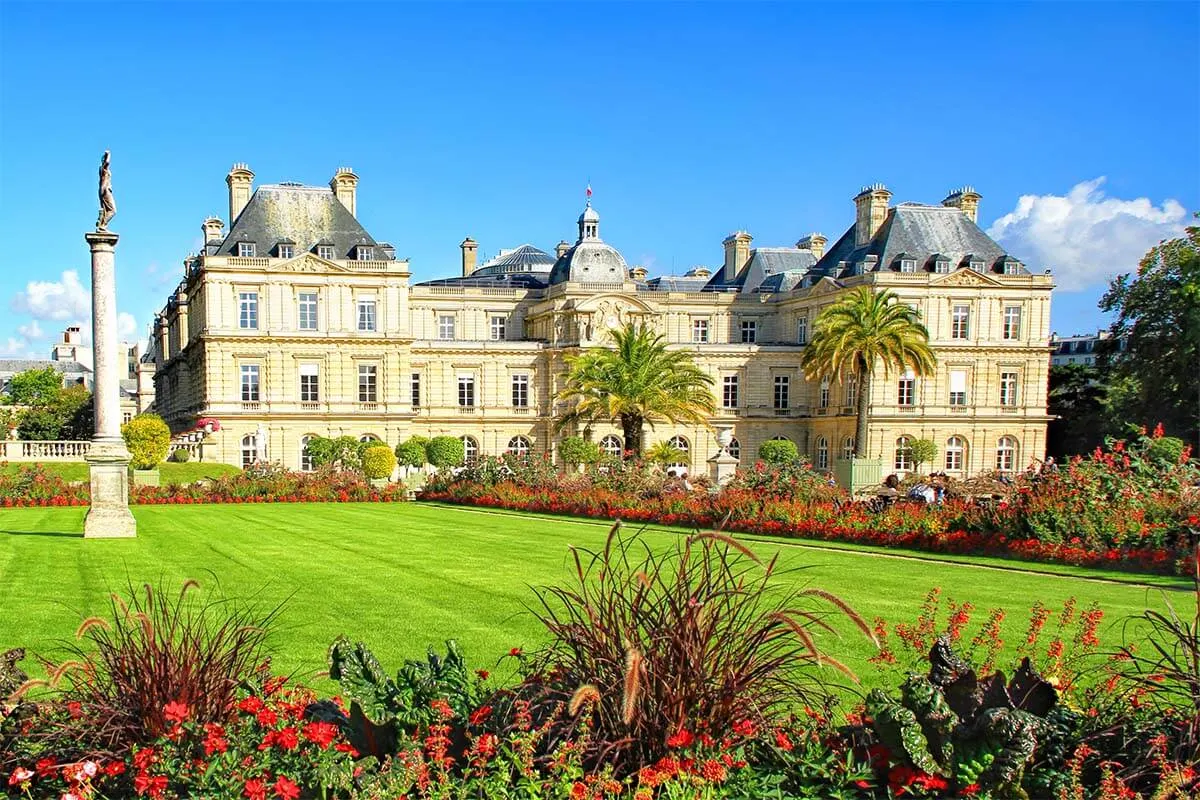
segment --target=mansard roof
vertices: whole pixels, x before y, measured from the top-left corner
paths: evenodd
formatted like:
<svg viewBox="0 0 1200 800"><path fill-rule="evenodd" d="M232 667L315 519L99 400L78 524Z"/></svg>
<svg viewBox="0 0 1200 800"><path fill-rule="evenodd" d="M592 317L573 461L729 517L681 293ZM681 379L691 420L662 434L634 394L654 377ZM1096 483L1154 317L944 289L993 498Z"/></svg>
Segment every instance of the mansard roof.
<svg viewBox="0 0 1200 800"><path fill-rule="evenodd" d="M467 277L456 277L430 280L414 284L418 287L451 286L488 288L533 289L545 289L548 285L548 272L509 272L499 274L479 275L475 273Z"/></svg>
<svg viewBox="0 0 1200 800"><path fill-rule="evenodd" d="M211 246L205 251L210 255L237 256L237 242L256 242L260 253L265 253L279 241L290 239L295 241L298 252L313 250L317 244L332 245L336 259L353 258L353 251L356 246L375 247L379 245L328 188L293 185L263 185L257 189L232 226L228 234L220 244ZM389 260L385 253L375 253L378 260Z"/></svg>
<svg viewBox="0 0 1200 800"><path fill-rule="evenodd" d="M752 249L748 263L731 282L724 280L724 269L718 267L704 288L708 290L723 290L736 289L741 292L767 291L778 292L782 284L789 283L793 286L799 283L818 261L811 251L792 247L761 247ZM788 276L787 281L783 277L784 273Z"/></svg>

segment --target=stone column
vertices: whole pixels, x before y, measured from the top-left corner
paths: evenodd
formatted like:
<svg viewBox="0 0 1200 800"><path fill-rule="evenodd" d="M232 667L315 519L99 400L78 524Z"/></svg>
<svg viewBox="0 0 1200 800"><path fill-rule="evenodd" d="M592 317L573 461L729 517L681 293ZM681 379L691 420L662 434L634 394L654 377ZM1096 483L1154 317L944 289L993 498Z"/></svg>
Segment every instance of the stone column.
<svg viewBox="0 0 1200 800"><path fill-rule="evenodd" d="M121 420L119 382L123 361L119 352L115 292L115 249L119 236L104 229L84 235L91 249L92 272L94 392L95 432L88 458L91 488L91 505L85 521L85 538L123 538L136 536L136 523L128 506L128 470L130 457L120 433Z"/></svg>

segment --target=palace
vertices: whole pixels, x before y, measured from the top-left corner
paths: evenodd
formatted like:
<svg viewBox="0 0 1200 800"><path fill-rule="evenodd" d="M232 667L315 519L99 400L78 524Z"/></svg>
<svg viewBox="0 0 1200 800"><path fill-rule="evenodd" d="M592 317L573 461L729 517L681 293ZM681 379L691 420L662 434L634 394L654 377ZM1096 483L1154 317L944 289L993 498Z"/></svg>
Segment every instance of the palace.
<svg viewBox="0 0 1200 800"><path fill-rule="evenodd" d="M866 187L854 197L853 223L833 244L816 232L787 247L754 247L751 235L741 230L725 238L722 266L677 277L653 277L624 259L601 235L601 217L589 200L577 221L575 242L560 241L551 254L526 243L477 265L478 244L468 237L461 242L461 275L412 285L408 261L395 258L393 245L374 239L356 219L357 174L339 168L327 188L285 183L255 187L248 166L236 163L227 176L230 228L214 216L203 221L204 250L186 261L186 275L157 318L152 345L157 410L177 432L190 429L198 417L216 417L222 426L204 457L241 465L263 456L293 469L310 468L303 450L308 437L348 435L396 444L413 435L462 437L469 455L512 453L555 454L555 423L568 355L606 343L607 330L631 321L648 323L713 376L718 410L710 424L733 428L729 454L749 464L764 441L788 437L818 467L842 475L854 446L856 386L810 382L798 365L819 313L856 284L891 290L921 313L938 359L937 374L923 378L880 371L871 381L871 421L866 455L885 472L912 470L911 441L930 438L938 448L932 468L959 476L995 469L1015 471L1044 456L1051 277L1032 272L977 227L979 194L969 187L952 192L940 204L890 203L892 195L882 184ZM699 474L720 450L710 427L660 425L646 431L646 446L667 439L687 453L690 470ZM588 433L608 452L621 452L620 429L602 424Z"/></svg>

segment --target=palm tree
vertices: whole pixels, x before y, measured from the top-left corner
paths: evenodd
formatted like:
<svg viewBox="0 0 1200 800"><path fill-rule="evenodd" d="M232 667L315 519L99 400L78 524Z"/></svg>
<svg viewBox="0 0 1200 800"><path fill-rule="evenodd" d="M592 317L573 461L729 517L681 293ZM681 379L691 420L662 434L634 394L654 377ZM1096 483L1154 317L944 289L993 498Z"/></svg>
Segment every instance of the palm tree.
<svg viewBox="0 0 1200 800"><path fill-rule="evenodd" d="M838 381L848 377L857 381L857 422L853 455L862 456L866 452L869 416L870 380L875 366L882 361L885 376L894 368L898 370L911 369L916 376L930 375L936 367L936 358L928 343L928 331L920 321L918 313L889 290L877 293L866 285L858 287L839 302L825 309L817 319L813 337L801 360L808 379Z"/></svg>
<svg viewBox="0 0 1200 800"><path fill-rule="evenodd" d="M662 421L706 424L715 407L715 399L710 389L713 379L699 368L687 352L668 350L663 338L644 325L629 324L612 332L615 348L596 348L568 358L566 385L557 395L558 399L573 403L571 409L556 421L556 431L574 422L609 421L620 424L625 441L624 450L636 456L641 455L643 426Z"/></svg>

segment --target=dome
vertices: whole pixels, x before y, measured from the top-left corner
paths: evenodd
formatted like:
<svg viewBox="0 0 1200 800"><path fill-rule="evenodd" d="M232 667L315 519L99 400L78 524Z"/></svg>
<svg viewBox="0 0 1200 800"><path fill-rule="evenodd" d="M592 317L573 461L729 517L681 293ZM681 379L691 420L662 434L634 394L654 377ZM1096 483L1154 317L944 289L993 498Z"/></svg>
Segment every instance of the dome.
<svg viewBox="0 0 1200 800"><path fill-rule="evenodd" d="M571 248L557 260L550 274L550 284L569 282L586 284L591 283L613 284L623 282L628 279L628 267L624 259L616 249L601 241L593 239L580 242Z"/></svg>
<svg viewBox="0 0 1200 800"><path fill-rule="evenodd" d="M600 217L594 208L592 208L589 201L578 220L579 223L590 222L599 222Z"/></svg>

